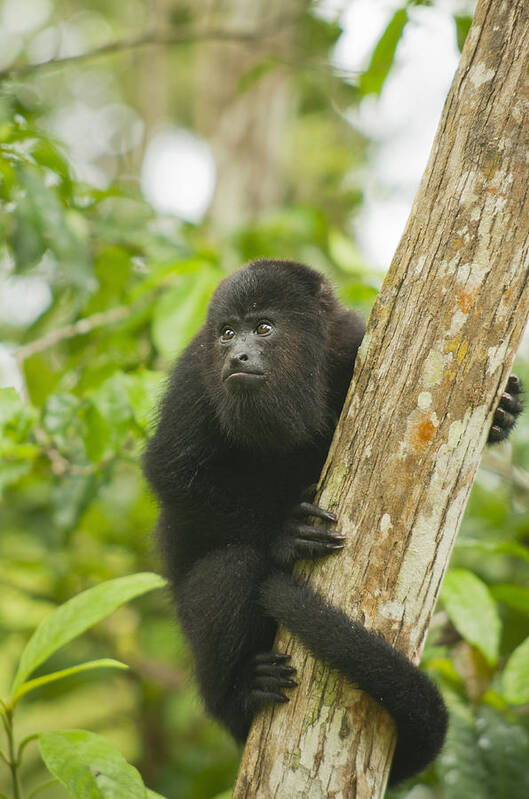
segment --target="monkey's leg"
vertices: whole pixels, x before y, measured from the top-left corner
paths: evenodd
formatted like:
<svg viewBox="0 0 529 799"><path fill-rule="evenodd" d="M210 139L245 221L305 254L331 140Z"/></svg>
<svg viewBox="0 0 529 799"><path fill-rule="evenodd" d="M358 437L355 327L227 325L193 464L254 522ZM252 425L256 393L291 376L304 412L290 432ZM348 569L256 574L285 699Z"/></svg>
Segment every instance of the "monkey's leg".
<svg viewBox="0 0 529 799"><path fill-rule="evenodd" d="M258 600L259 586L265 575L265 559L261 553L251 547L236 546L212 552L197 562L175 591L182 626L190 641L195 661L197 677L208 711L222 722L238 740L244 741L255 711L265 704L288 701L283 691L295 685L292 679L295 670L287 664L288 656L271 652L276 626L272 619L264 615Z"/></svg>

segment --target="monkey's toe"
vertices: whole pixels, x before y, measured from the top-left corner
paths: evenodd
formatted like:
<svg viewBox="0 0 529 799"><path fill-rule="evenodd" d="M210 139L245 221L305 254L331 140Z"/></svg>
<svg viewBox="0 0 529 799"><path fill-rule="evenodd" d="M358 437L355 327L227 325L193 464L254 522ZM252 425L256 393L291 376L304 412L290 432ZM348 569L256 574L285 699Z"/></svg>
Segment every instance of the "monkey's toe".
<svg viewBox="0 0 529 799"><path fill-rule="evenodd" d="M497 408L494 414L493 421L488 438L488 443L496 443L505 440L509 435L516 422L518 416L521 412L523 408L521 396L523 389L521 381L516 375L510 375L505 392L503 393Z"/></svg>
<svg viewBox="0 0 529 799"><path fill-rule="evenodd" d="M285 703L289 701L288 697L282 692L297 686L298 684L293 678L297 670L287 664L290 659L290 655L274 652L265 652L255 656L253 663L254 672L250 694L253 705L259 707L269 704Z"/></svg>

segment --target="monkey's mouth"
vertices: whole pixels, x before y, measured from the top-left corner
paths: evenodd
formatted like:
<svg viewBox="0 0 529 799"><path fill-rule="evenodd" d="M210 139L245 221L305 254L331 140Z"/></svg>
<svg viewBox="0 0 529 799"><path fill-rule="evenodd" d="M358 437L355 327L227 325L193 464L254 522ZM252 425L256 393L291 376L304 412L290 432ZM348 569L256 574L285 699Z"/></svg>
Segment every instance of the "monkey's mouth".
<svg viewBox="0 0 529 799"><path fill-rule="evenodd" d="M264 380L264 374L261 372L237 371L239 372L231 372L224 378L224 382L229 385L235 387L248 387L248 388L256 386Z"/></svg>

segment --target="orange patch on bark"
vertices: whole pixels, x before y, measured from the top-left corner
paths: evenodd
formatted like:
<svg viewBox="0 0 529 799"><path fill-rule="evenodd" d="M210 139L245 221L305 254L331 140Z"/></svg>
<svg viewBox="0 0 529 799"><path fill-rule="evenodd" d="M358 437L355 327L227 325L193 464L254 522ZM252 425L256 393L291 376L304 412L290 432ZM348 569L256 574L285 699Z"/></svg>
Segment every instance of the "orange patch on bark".
<svg viewBox="0 0 529 799"><path fill-rule="evenodd" d="M412 427L410 437L411 441L410 442L415 450L423 450L435 434L436 428L429 417L424 416L420 422Z"/></svg>
<svg viewBox="0 0 529 799"><path fill-rule="evenodd" d="M474 299L474 294L466 292L462 292L459 296L457 303L461 310L466 314L470 312Z"/></svg>

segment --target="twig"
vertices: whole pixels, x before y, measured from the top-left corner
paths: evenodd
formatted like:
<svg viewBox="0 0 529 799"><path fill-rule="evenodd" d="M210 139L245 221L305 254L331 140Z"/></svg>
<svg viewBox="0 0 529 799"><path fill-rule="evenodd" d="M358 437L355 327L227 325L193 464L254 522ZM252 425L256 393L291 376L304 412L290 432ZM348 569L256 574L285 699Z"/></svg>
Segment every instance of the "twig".
<svg viewBox="0 0 529 799"><path fill-rule="evenodd" d="M19 364L26 359L35 355L63 340L86 334L98 327L120 321L130 315L132 311L129 307L119 306L108 311L99 312L79 320L77 322L47 333L40 338L21 347L16 351L15 356Z"/></svg>
<svg viewBox="0 0 529 799"><path fill-rule="evenodd" d="M34 788L28 795L27 799L33 799L37 794L46 789L52 785L59 782L58 778L54 777L54 778L49 779Z"/></svg>
<svg viewBox="0 0 529 799"><path fill-rule="evenodd" d="M144 679L162 686L165 690L172 691L181 690L184 685L188 682L188 678L186 674L180 670L160 660L131 656L127 656L125 659L134 671Z"/></svg>
<svg viewBox="0 0 529 799"><path fill-rule="evenodd" d="M279 16L267 25L263 25L257 30L227 30L219 29L174 31L169 33L151 32L138 37L120 40L106 44L87 52L60 58L55 58L38 63L9 67L0 71L0 82L12 77L26 74L39 70L113 54L149 46L166 46L184 44L197 41L225 41L254 42L275 34L278 30L282 30L285 25L299 20L300 15L284 14Z"/></svg>
<svg viewBox="0 0 529 799"><path fill-rule="evenodd" d="M96 328L115 323L128 317L133 312L131 307L119 306L107 311L99 312L57 330L51 331L39 338L18 349L15 353L17 363L22 382L22 393L26 401L29 401L29 394L27 388L23 366L23 361L53 346L61 341L87 334ZM94 473L96 469L94 464L84 465L72 464L60 453L58 449L49 443L46 433L37 427L34 432L36 440L50 460L52 471L55 475L63 476L66 472L79 475L86 475Z"/></svg>
<svg viewBox="0 0 529 799"><path fill-rule="evenodd" d="M483 455L482 466L486 469L497 474L506 480L511 481L514 486L526 492L529 491L529 476L528 472L521 468L513 465L505 460L499 453L488 451Z"/></svg>

